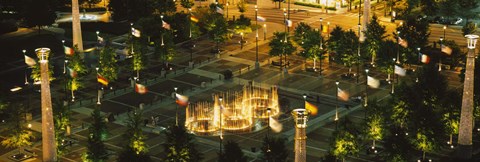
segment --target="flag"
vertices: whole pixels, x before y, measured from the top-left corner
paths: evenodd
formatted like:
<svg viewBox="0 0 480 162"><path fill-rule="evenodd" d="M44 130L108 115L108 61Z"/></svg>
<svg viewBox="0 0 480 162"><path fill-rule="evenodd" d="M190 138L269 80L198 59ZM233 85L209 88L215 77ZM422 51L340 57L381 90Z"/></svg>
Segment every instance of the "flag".
<svg viewBox="0 0 480 162"><path fill-rule="evenodd" d="M290 20L286 20L286 22L285 22L288 27L292 27L293 26L293 22Z"/></svg>
<svg viewBox="0 0 480 162"><path fill-rule="evenodd" d="M406 74L406 70L401 67L400 67L396 65L395 64L395 68L394 73L400 76L405 76Z"/></svg>
<svg viewBox="0 0 480 162"><path fill-rule="evenodd" d="M104 38L103 37L97 36L98 43L103 44L104 42Z"/></svg>
<svg viewBox="0 0 480 162"><path fill-rule="evenodd" d="M73 55L74 53L74 49L66 46L64 46L64 53L67 55Z"/></svg>
<svg viewBox="0 0 480 162"><path fill-rule="evenodd" d="M257 16L257 21L264 22L266 21L266 18L261 16Z"/></svg>
<svg viewBox="0 0 480 162"><path fill-rule="evenodd" d="M36 61L32 58L26 55L24 55L25 59L25 63L29 66L31 67L35 65L36 65Z"/></svg>
<svg viewBox="0 0 480 162"><path fill-rule="evenodd" d="M309 111L309 113L313 115L317 115L318 111L318 107L316 105L312 104L307 101L305 101L305 109Z"/></svg>
<svg viewBox="0 0 480 162"><path fill-rule="evenodd" d="M283 125L272 117L269 117L269 125L272 131L276 132L276 133L280 132L283 128Z"/></svg>
<svg viewBox="0 0 480 162"><path fill-rule="evenodd" d="M162 20L162 27L168 30L172 29L170 28L170 24L169 24L166 22Z"/></svg>
<svg viewBox="0 0 480 162"><path fill-rule="evenodd" d="M138 29L132 28L132 35L136 37L140 37L141 35L141 33Z"/></svg>
<svg viewBox="0 0 480 162"><path fill-rule="evenodd" d="M199 19L192 15L191 17L190 15L190 20L196 23L200 22L199 21Z"/></svg>
<svg viewBox="0 0 480 162"><path fill-rule="evenodd" d="M108 80L99 74L97 76L97 81L102 84L106 86L109 84Z"/></svg>
<svg viewBox="0 0 480 162"><path fill-rule="evenodd" d="M378 88L380 86L380 82L379 80L369 76L367 76L367 85L371 87L372 88Z"/></svg>
<svg viewBox="0 0 480 162"><path fill-rule="evenodd" d="M444 45L441 45L441 52L442 52L448 55L451 55L452 51L453 50L449 47Z"/></svg>
<svg viewBox="0 0 480 162"><path fill-rule="evenodd" d="M399 37L398 40L399 38L398 43L398 44L405 48L409 47L408 46L408 42L406 40Z"/></svg>
<svg viewBox="0 0 480 162"><path fill-rule="evenodd" d="M140 94L144 94L148 92L148 89L146 88L147 87L141 84L136 83L135 86L135 91Z"/></svg>
<svg viewBox="0 0 480 162"><path fill-rule="evenodd" d="M218 6L216 8L216 12L220 14L224 14L224 13L223 9Z"/></svg>
<svg viewBox="0 0 480 162"><path fill-rule="evenodd" d="M176 103L181 106L187 106L188 104L188 97L183 95L181 95L177 93L175 94L176 98Z"/></svg>
<svg viewBox="0 0 480 162"><path fill-rule="evenodd" d="M337 90L339 99L344 101L348 101L349 97L349 94L345 91L344 91L339 88Z"/></svg>
<svg viewBox="0 0 480 162"><path fill-rule="evenodd" d="M427 56L429 55L423 54L422 55L422 61L421 59L422 63L427 64L430 62L430 57Z"/></svg>
<svg viewBox="0 0 480 162"><path fill-rule="evenodd" d="M220 109L221 113L222 114L228 117L228 116L232 116L233 113L230 111L226 109L225 109L223 105L220 105Z"/></svg>
<svg viewBox="0 0 480 162"><path fill-rule="evenodd" d="M68 69L69 74L71 78L75 78L77 76L77 72L72 69L67 67Z"/></svg>
<svg viewBox="0 0 480 162"><path fill-rule="evenodd" d="M323 27L323 24L322 26L322 31L323 33L327 33L328 32L328 28Z"/></svg>

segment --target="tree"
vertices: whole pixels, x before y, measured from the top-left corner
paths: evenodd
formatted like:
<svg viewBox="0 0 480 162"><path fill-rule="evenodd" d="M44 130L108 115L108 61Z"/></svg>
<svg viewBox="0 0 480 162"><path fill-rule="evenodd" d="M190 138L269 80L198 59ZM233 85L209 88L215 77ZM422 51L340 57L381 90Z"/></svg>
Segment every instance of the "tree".
<svg viewBox="0 0 480 162"><path fill-rule="evenodd" d="M92 8L92 6L97 4L101 2L103 0L87 0L84 2L88 4L89 8Z"/></svg>
<svg viewBox="0 0 480 162"><path fill-rule="evenodd" d="M176 2L171 0L156 0L158 1L154 1L153 5L154 11L154 13L161 15L170 15L176 12Z"/></svg>
<svg viewBox="0 0 480 162"><path fill-rule="evenodd" d="M400 62L408 64L413 64L418 62L417 48L425 49L428 43L428 38L430 34L429 29L429 24L426 19L418 20L414 16L407 17L403 25L396 28L401 33L394 33L395 38L398 40L398 36L402 39L407 42L408 46L400 49Z"/></svg>
<svg viewBox="0 0 480 162"><path fill-rule="evenodd" d="M330 36L327 42L327 47L330 55L333 56L331 60L335 61L337 60L336 57L338 57L342 50L341 47L342 47L341 40L344 34L344 30L339 26L335 26L331 32L330 31Z"/></svg>
<svg viewBox="0 0 480 162"><path fill-rule="evenodd" d="M457 0L457 1L459 5L459 10L458 12L460 16L465 18L466 19L466 23L469 23L469 20L473 19L478 17L479 12L475 10L479 7L480 3L480 1L478 0Z"/></svg>
<svg viewBox="0 0 480 162"><path fill-rule="evenodd" d="M383 40L388 36L385 35L386 31L386 27L382 25L379 24L378 20L376 15L374 15L370 21L367 26L367 30L365 31L364 32L366 38L364 43L364 47L366 47L367 54L371 59L371 64L375 64L377 56L378 50L379 50Z"/></svg>
<svg viewBox="0 0 480 162"><path fill-rule="evenodd" d="M296 28L295 27L294 33L293 40L298 44L303 47L302 45L304 42L307 35L308 37L307 32L308 32L313 29L311 27L311 26L304 22L300 22Z"/></svg>
<svg viewBox="0 0 480 162"><path fill-rule="evenodd" d="M221 162L227 161L242 162L247 162L247 157L246 157L237 143L233 141L229 141L225 144L224 145L224 151L221 153L218 161Z"/></svg>
<svg viewBox="0 0 480 162"><path fill-rule="evenodd" d="M324 55L326 52L326 47L323 41L324 39L321 35L320 31L311 29L305 32L303 40L300 42L300 46L305 50L300 53L300 55L307 59L313 59L314 63L314 67L312 68L316 69L316 60L319 59L320 61L320 71L322 68L322 60L324 59Z"/></svg>
<svg viewBox="0 0 480 162"><path fill-rule="evenodd" d="M398 49L397 47L398 47L397 43L391 40L384 40L386 41L382 41L379 49L378 50L377 62L377 66L382 72L387 74L387 79L390 80L391 74L393 74L393 68L394 61L393 63L393 58L396 58L396 54Z"/></svg>
<svg viewBox="0 0 480 162"><path fill-rule="evenodd" d="M143 122L142 118L143 110L136 110L128 113L128 119L126 122L128 129L126 134L125 134L128 140L128 144L125 148L120 154L119 157L119 161L121 162L140 161L145 162L152 161L147 153L148 152L146 143L145 142L146 137L143 134L142 126Z"/></svg>
<svg viewBox="0 0 480 162"><path fill-rule="evenodd" d="M344 161L345 157L355 155L360 151L360 146L358 142L358 137L359 131L357 130L356 129L354 125L348 118L345 118L339 122L338 128L334 131L333 135L332 146L332 153L337 159L341 159Z"/></svg>
<svg viewBox="0 0 480 162"><path fill-rule="evenodd" d="M75 46L75 51L72 55L68 56L69 63L67 65L68 70L70 74L70 78L67 83L67 87L71 92L72 98L74 98L74 92L79 89L83 87L83 77L87 72L87 68L85 64L83 59L80 57L80 53L78 52L76 47Z"/></svg>
<svg viewBox="0 0 480 162"><path fill-rule="evenodd" d="M175 45L173 41L173 34L172 36L170 32L165 32L163 36L163 40L160 40L156 41L155 46L154 57L163 62L167 61L167 62L171 61L176 54Z"/></svg>
<svg viewBox="0 0 480 162"><path fill-rule="evenodd" d="M371 141L372 139L372 148L376 148L376 144L375 141L379 141L383 139L384 135L384 129L385 127L383 110L385 107L378 104L380 103L374 102L377 100L372 100L368 105L367 109L367 113L368 115L366 119L367 125L366 134L367 132L367 136Z"/></svg>
<svg viewBox="0 0 480 162"><path fill-rule="evenodd" d="M467 22L462 28L462 34L465 35L471 34L475 33L477 28L476 25L472 22Z"/></svg>
<svg viewBox="0 0 480 162"><path fill-rule="evenodd" d="M286 57L286 55L290 55L294 52L296 51L296 47L294 47L291 39L285 32L274 32L274 36L272 40L269 43L269 45L271 49L269 52L269 55L272 56L280 56L280 63L282 63L282 55L284 55ZM286 63L286 59L285 60Z"/></svg>
<svg viewBox="0 0 480 162"><path fill-rule="evenodd" d="M103 142L107 139L108 133L106 125L104 116L100 114L100 110L97 106L92 113L93 122L89 127L88 129L89 133L87 143L87 148L86 152L82 155L82 159L83 161L92 162L102 162L107 160L108 158L106 147Z"/></svg>
<svg viewBox="0 0 480 162"><path fill-rule="evenodd" d="M70 125L70 120L71 112L67 106L68 102L69 101L62 101L58 100L54 102L53 115L54 113L54 121L55 135L57 150L57 155L62 156L63 156L66 150L66 146L67 146L65 142L67 134L67 130Z"/></svg>
<svg viewBox="0 0 480 162"><path fill-rule="evenodd" d="M186 9L192 8L194 6L194 2L191 0L181 0L181 6Z"/></svg>
<svg viewBox="0 0 480 162"><path fill-rule="evenodd" d="M26 9L24 14L25 20L28 26L32 27L34 26L38 27L40 33L40 31L42 26L48 26L54 23L56 18L56 15L51 5L46 1L48 0L29 0L31 1L26 4L27 5L27 9Z"/></svg>
<svg viewBox="0 0 480 162"><path fill-rule="evenodd" d="M246 0L241 0L237 3L237 7L240 13L243 15L243 13L247 11L247 5L245 1Z"/></svg>
<svg viewBox="0 0 480 162"><path fill-rule="evenodd" d="M462 102L461 92L453 90L449 90L446 94L446 96L442 102L442 108L443 108L441 112L443 114L443 118L442 119L446 129L446 133L450 136L449 143L452 146L453 142L452 136L458 134L459 132L460 113Z"/></svg>
<svg viewBox="0 0 480 162"><path fill-rule="evenodd" d="M387 161L405 162L411 160L412 158L414 148L413 145L411 145L409 137L410 137L403 129L396 126L390 126L392 127L388 127L387 126L388 130L385 136L383 146L385 150L384 159Z"/></svg>
<svg viewBox="0 0 480 162"><path fill-rule="evenodd" d="M165 130L166 141L163 145L164 147L164 151L166 154L166 161L171 162L183 162L181 161L197 162L202 160L202 155L196 148L194 141L194 137L190 134L187 133L185 127L181 125L178 126L172 125L167 128L166 132Z"/></svg>
<svg viewBox="0 0 480 162"><path fill-rule="evenodd" d="M118 77L118 68L115 50L107 43L107 45L103 48L102 48L100 52L99 63L99 70L100 68L99 74L104 77L110 82L111 82L115 81Z"/></svg>
<svg viewBox="0 0 480 162"><path fill-rule="evenodd" d="M445 1L440 1L439 7L439 11L440 15L441 15L447 18L447 19L455 16L456 15L459 8L459 6L457 2L457 0L443 0Z"/></svg>
<svg viewBox="0 0 480 162"><path fill-rule="evenodd" d="M4 109L2 109L2 113L6 115L7 117L5 121L7 122L8 130L10 130L10 132L9 133L1 143L4 147L9 148L17 148L21 154L24 152L24 147L30 146L33 144L32 141L35 137L32 132L31 130L27 129L27 123L25 123L23 118L22 117L25 107L23 104L19 104L15 103L16 104L4 104Z"/></svg>
<svg viewBox="0 0 480 162"><path fill-rule="evenodd" d="M204 23L204 27L206 30L210 39L214 41L216 44L216 49L218 53L220 51L219 47L219 43L222 43L229 39L228 34L227 25L228 27L227 22L225 18L222 14L216 12L216 7L220 7L220 5L212 4L211 3L209 10L205 16L201 17L200 21Z"/></svg>
<svg viewBox="0 0 480 162"><path fill-rule="evenodd" d="M132 56L132 68L137 74L137 76L135 77L139 78L139 71L145 69L146 65L145 66L147 59L144 55L147 53L147 50L145 46L138 41L136 40L132 40L133 45L131 47L134 49L130 49Z"/></svg>
<svg viewBox="0 0 480 162"><path fill-rule="evenodd" d="M433 16L437 14L438 7L438 3L434 0L420 0L421 5L421 9L423 13L429 16Z"/></svg>
<svg viewBox="0 0 480 162"><path fill-rule="evenodd" d="M251 33L252 31L251 23L251 19L247 17L246 17L242 14L241 14L238 19L234 21L234 23L228 28L232 28L235 33L235 34L239 34L243 33L244 34ZM257 29L258 31L258 28Z"/></svg>
<svg viewBox="0 0 480 162"><path fill-rule="evenodd" d="M337 57L336 61L340 63L349 68L348 76L352 74L352 66L358 63L358 50L359 40L357 35L351 30L350 30L346 32L345 31L343 37L341 37L340 42L340 50L337 52L341 52L334 55Z"/></svg>
<svg viewBox="0 0 480 162"><path fill-rule="evenodd" d="M289 152L286 147L286 140L285 138L275 137L265 137L263 141L263 144L261 150L262 157L261 155L261 160L266 161L285 162L288 156L288 152Z"/></svg>

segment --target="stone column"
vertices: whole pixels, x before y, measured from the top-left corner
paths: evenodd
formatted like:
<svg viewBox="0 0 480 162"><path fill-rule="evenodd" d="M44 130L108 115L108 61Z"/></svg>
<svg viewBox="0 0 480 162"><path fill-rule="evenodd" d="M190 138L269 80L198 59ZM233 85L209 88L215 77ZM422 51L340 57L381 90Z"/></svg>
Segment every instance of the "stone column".
<svg viewBox="0 0 480 162"><path fill-rule="evenodd" d="M474 103L473 105L474 86L475 50L476 39L477 40L479 36L477 35L467 35L465 36L468 40L467 44L468 48L465 76L464 83L464 89L462 99L461 115L460 120L458 142L459 146L457 152L458 157L464 159L472 159L472 143L473 119L473 115Z"/></svg>
<svg viewBox="0 0 480 162"><path fill-rule="evenodd" d="M306 130L308 118L308 111L305 109L294 109L292 112L292 116L294 117L295 125L295 136L294 141L295 139L294 146L295 157L294 160L296 162L306 162L306 138L307 140L306 134Z"/></svg>
<svg viewBox="0 0 480 162"><path fill-rule="evenodd" d="M42 126L42 142L43 162L53 162L57 161L54 126L52 106L50 89L49 80L48 57L50 52L50 48L39 48L35 50L35 51L39 59L39 63L41 76L41 104Z"/></svg>
<svg viewBox="0 0 480 162"><path fill-rule="evenodd" d="M73 47L75 47L76 46L78 51L83 52L83 48L82 35L80 19L79 8L78 0L72 0L72 21Z"/></svg>

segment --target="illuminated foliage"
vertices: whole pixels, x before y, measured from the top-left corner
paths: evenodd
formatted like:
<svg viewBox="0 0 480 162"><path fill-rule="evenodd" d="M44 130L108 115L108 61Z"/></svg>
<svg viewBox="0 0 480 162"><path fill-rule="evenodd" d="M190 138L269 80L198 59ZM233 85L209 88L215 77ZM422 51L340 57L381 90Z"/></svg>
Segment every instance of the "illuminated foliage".
<svg viewBox="0 0 480 162"><path fill-rule="evenodd" d="M185 128L181 125L178 126L172 125L167 128L166 132L165 130L166 141L163 145L164 147L164 151L166 154L166 162L184 162L186 161L191 162L197 162L202 160L202 155L196 148L194 141L194 137L190 134L187 133Z"/></svg>
<svg viewBox="0 0 480 162"><path fill-rule="evenodd" d="M370 21L367 26L367 29L368 30L364 31L365 37L364 47L366 48L366 52L367 56L371 58L371 63L375 63L376 62L377 54L379 49L382 44L383 39L387 38L386 37L385 32L386 34L386 27L382 25L380 25L378 21L377 16L374 15Z"/></svg>
<svg viewBox="0 0 480 162"><path fill-rule="evenodd" d="M107 160L108 158L106 147L103 142L106 140L108 132L107 131L104 115L103 117L100 113L100 111L98 107L97 106L92 113L93 122L89 127L88 129L89 133L87 143L87 148L86 152L82 155L82 160L85 162L102 162Z"/></svg>
<svg viewBox="0 0 480 162"><path fill-rule="evenodd" d="M148 152L147 147L144 140L146 139L145 135L143 134L142 127L143 122L142 117L143 111L141 110L136 110L128 114L128 119L126 122L128 129L125 135L129 141L127 146L125 148L120 154L119 157L119 161L121 162L140 161L144 162L151 161L150 157L146 153Z"/></svg>
<svg viewBox="0 0 480 162"><path fill-rule="evenodd" d="M12 103L7 105L6 103L4 109L1 110L2 114L6 116L7 127L9 131L9 133L5 138L5 139L0 142L0 144L7 148L16 148L23 152L23 147L31 146L33 141L32 141L35 137L32 131L31 131L26 128L27 124L22 117L23 114L24 116L24 110L25 108L23 104Z"/></svg>
<svg viewBox="0 0 480 162"><path fill-rule="evenodd" d="M67 132L67 128L70 124L70 117L71 113L68 107L67 106L68 103L63 102L59 100L58 100L54 102L53 109L54 119L55 135L57 150L57 155L59 156L63 156L66 150L67 143L65 143Z"/></svg>
<svg viewBox="0 0 480 162"><path fill-rule="evenodd" d="M294 47L292 42L291 37L288 36L287 37L285 32L274 32L274 36L272 40L269 43L270 48L271 46L271 50L269 51L269 55L272 56L291 55L296 49L296 47Z"/></svg>
<svg viewBox="0 0 480 162"><path fill-rule="evenodd" d="M286 140L285 138L277 137L272 137L270 136L269 138L265 137L263 141L263 146L262 144L261 152L262 154L261 159L265 161L270 161L285 162L288 156L289 152L286 147Z"/></svg>
<svg viewBox="0 0 480 162"><path fill-rule="evenodd" d="M118 70L117 59L115 58L116 54L113 48L108 45L105 46L105 47L101 49L100 53L99 62L99 74L104 77L110 82L111 82L115 81L118 77Z"/></svg>
<svg viewBox="0 0 480 162"><path fill-rule="evenodd" d="M333 150L333 155L337 157L338 158L343 159L348 156L357 154L359 151L359 146L354 136L354 135L349 132L345 131L341 131L335 138L335 142Z"/></svg>

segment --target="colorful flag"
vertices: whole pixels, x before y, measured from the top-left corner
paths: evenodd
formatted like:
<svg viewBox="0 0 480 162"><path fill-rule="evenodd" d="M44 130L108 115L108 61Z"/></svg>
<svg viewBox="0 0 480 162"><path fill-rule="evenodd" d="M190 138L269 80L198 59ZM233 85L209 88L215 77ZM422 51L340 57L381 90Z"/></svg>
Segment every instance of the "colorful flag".
<svg viewBox="0 0 480 162"><path fill-rule="evenodd" d="M132 35L136 37L140 37L141 35L141 33L138 29L132 28Z"/></svg>
<svg viewBox="0 0 480 162"><path fill-rule="evenodd" d="M408 46L408 42L406 40L399 37L398 40L399 38L398 44L405 48L409 47Z"/></svg>
<svg viewBox="0 0 480 162"><path fill-rule="evenodd" d="M31 67L35 65L36 65L36 61L32 58L26 55L24 55L25 59L25 63L29 66Z"/></svg>
<svg viewBox="0 0 480 162"><path fill-rule="evenodd" d="M99 74L97 76L97 81L105 86L107 86L109 84L108 80Z"/></svg>
<svg viewBox="0 0 480 162"><path fill-rule="evenodd" d="M69 74L71 78L76 78L77 74L77 72L72 69L67 67L68 69Z"/></svg>
<svg viewBox="0 0 480 162"><path fill-rule="evenodd" d="M166 22L162 20L162 27L168 30L172 29L170 28L170 24L169 24Z"/></svg>
<svg viewBox="0 0 480 162"><path fill-rule="evenodd" d="M348 101L349 97L349 94L345 91L344 91L339 88L337 90L339 99L344 101Z"/></svg>
<svg viewBox="0 0 480 162"><path fill-rule="evenodd" d="M328 32L328 28L323 27L323 24L322 26L322 31L323 33L327 33Z"/></svg>
<svg viewBox="0 0 480 162"><path fill-rule="evenodd" d="M400 76L405 76L406 74L406 70L401 67L400 67L396 65L395 64L395 68L394 73Z"/></svg>
<svg viewBox="0 0 480 162"><path fill-rule="evenodd" d="M421 60L422 63L428 64L430 60L429 56L425 54L423 54Z"/></svg>
<svg viewBox="0 0 480 162"><path fill-rule="evenodd" d="M282 128L283 130L283 125L272 117L269 117L269 125L272 131L277 132L275 133L281 132Z"/></svg>
<svg viewBox="0 0 480 162"><path fill-rule="evenodd" d="M73 55L75 53L74 49L66 46L64 46L64 53L67 55Z"/></svg>
<svg viewBox="0 0 480 162"><path fill-rule="evenodd" d="M257 21L264 22L266 21L266 18L261 16L258 16L257 14Z"/></svg>
<svg viewBox="0 0 480 162"><path fill-rule="evenodd" d="M316 105L312 104L307 101L305 101L305 109L309 111L309 113L313 115L317 115L318 111L318 107Z"/></svg>
<svg viewBox="0 0 480 162"><path fill-rule="evenodd" d="M367 85L373 88L378 88L380 86L380 82L379 80L369 76L367 76Z"/></svg>
<svg viewBox="0 0 480 162"><path fill-rule="evenodd" d="M175 94L176 98L176 103L181 106L187 106L188 104L188 97L183 95L181 95L177 93Z"/></svg>
<svg viewBox="0 0 480 162"><path fill-rule="evenodd" d="M216 12L220 14L224 14L224 13L223 9L218 6L216 8Z"/></svg>
<svg viewBox="0 0 480 162"><path fill-rule="evenodd" d="M147 87L141 84L136 83L135 86L135 91L140 94L144 94L148 92L148 89L146 88Z"/></svg>
<svg viewBox="0 0 480 162"><path fill-rule="evenodd" d="M104 38L103 37L97 36L98 43L103 44L104 42Z"/></svg>
<svg viewBox="0 0 480 162"><path fill-rule="evenodd" d="M285 22L288 27L292 27L293 26L293 22L290 20L286 20L286 22Z"/></svg>
<svg viewBox="0 0 480 162"><path fill-rule="evenodd" d="M451 55L452 51L453 50L449 47L445 45L441 45L441 52L442 52L448 55Z"/></svg>
<svg viewBox="0 0 480 162"><path fill-rule="evenodd" d="M196 23L200 22L199 21L199 19L192 15L191 17L190 15L190 20Z"/></svg>

